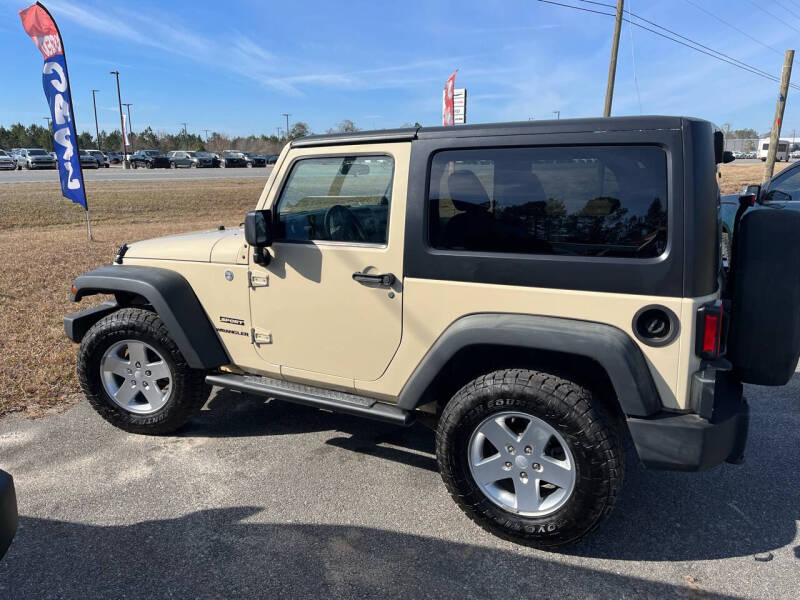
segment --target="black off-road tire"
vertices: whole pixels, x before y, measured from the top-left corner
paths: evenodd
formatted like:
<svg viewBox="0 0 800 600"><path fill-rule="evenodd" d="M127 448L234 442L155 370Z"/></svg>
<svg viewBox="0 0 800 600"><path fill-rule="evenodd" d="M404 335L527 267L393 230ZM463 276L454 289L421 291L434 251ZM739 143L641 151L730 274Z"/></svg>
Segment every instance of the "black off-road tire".
<svg viewBox="0 0 800 600"><path fill-rule="evenodd" d="M170 433L180 428L202 407L208 398L211 388L205 384L205 371L191 369L158 315L150 311L137 308L123 308L99 320L85 335L79 349L77 371L82 389L94 409L108 422L119 428L132 433L155 435ZM117 405L107 393L102 383L100 365L102 357L108 348L123 340L136 340L144 342L158 351L170 367L172 378L172 391L168 402L156 412L144 416L130 412Z"/></svg>
<svg viewBox="0 0 800 600"><path fill-rule="evenodd" d="M443 410L437 429L436 452L442 478L453 499L472 520L491 533L507 540L543 549L550 549L576 542L597 528L610 513L622 484L624 468L624 450L617 431L610 417L588 390L575 383L547 373L518 369L511 369L492 372L473 380L456 393ZM565 504L552 513L541 517L523 516L501 507L490 500L475 482L469 466L468 443L474 431L490 414L505 411L526 413L543 420L555 429L567 443L576 463L576 481L574 490Z"/></svg>

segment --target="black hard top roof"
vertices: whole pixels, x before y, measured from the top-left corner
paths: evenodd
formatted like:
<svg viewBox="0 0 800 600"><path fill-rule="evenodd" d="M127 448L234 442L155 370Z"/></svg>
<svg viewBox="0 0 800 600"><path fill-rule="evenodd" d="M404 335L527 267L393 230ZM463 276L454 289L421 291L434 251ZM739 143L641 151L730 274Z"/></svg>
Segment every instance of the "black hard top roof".
<svg viewBox="0 0 800 600"><path fill-rule="evenodd" d="M685 121L703 121L699 119L674 116L627 116L623 117L567 119L551 120L535 120L515 122L462 125L443 127L418 127L306 136L292 141L292 147L304 147L369 143L410 141L415 139L476 137L514 135L545 133L570 133L611 131L670 129L680 129Z"/></svg>

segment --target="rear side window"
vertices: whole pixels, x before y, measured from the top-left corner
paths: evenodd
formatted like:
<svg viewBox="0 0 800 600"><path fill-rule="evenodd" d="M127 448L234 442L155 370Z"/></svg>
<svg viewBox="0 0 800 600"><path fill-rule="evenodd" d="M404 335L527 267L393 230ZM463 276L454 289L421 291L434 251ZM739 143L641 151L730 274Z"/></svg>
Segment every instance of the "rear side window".
<svg viewBox="0 0 800 600"><path fill-rule="evenodd" d="M471 251L605 257L652 258L664 253L667 241L667 178L666 155L660 147L553 147L455 150L437 153L433 158L429 186L429 239L432 246L439 249Z"/></svg>
<svg viewBox="0 0 800 600"><path fill-rule="evenodd" d="M288 241L332 241L377 244L387 244L389 208L391 199L394 164L392 157L384 155L366 156L314 157L300 160L293 166L277 205L278 218L281 238Z"/></svg>

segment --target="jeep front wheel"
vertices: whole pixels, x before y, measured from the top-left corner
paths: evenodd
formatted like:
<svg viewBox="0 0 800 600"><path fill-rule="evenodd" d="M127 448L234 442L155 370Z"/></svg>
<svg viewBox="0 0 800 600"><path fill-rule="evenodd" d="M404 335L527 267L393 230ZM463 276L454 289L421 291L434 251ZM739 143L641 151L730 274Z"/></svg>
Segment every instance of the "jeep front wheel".
<svg viewBox="0 0 800 600"><path fill-rule="evenodd" d="M153 312L136 308L126 308L117 311L97 322L83 338L78 355L78 373L82 389L95 410L106 420L125 431L144 434L162 434L171 432L182 426L207 400L210 390L204 381L204 372L190 368L160 318Z"/></svg>
<svg viewBox="0 0 800 600"><path fill-rule="evenodd" d="M468 516L489 532L512 541L545 549L573 543L595 529L610 514L622 482L624 454L616 430L589 391L570 381L542 372L514 369L498 371L479 377L462 388L445 407L438 425L436 447L441 475L452 497Z"/></svg>

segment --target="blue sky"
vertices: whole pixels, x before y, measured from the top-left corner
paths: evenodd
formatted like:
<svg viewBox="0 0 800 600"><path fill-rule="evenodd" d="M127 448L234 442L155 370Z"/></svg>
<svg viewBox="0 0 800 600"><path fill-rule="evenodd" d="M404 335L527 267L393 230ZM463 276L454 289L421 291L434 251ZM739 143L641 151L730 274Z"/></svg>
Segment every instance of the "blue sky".
<svg viewBox="0 0 800 600"><path fill-rule="evenodd" d="M483 122L551 118L560 109L562 118L600 115L603 106L613 19L529 0L379 1L205 2L137 0L133 2L44 0L61 28L67 53L77 123L80 130L93 130L91 89L97 87L100 128L119 128L114 81L108 70L119 69L124 103L130 101L134 131L148 125L160 131L178 131L185 121L191 131L214 130L229 134L272 133L284 123L283 112L308 123L313 131L322 132L347 117L363 128L393 127L418 121L427 126L441 123L441 90L448 75L458 67L457 87L468 87L468 121ZM778 85L641 30L623 26L613 114L684 114L766 131L771 125ZM626 7L635 13L778 76L784 49L793 47L800 35L800 1L788 0L763 4L758 0L627 0ZM41 87L41 56L22 30L16 11L30 3L25 0L0 0L0 124L42 122L48 112ZM783 135L800 126L800 93L789 92ZM697 4L757 39L758 43L691 5ZM576 5L607 10L575 0L561 0ZM634 56L639 94L634 83ZM800 83L800 64L795 79Z"/></svg>

